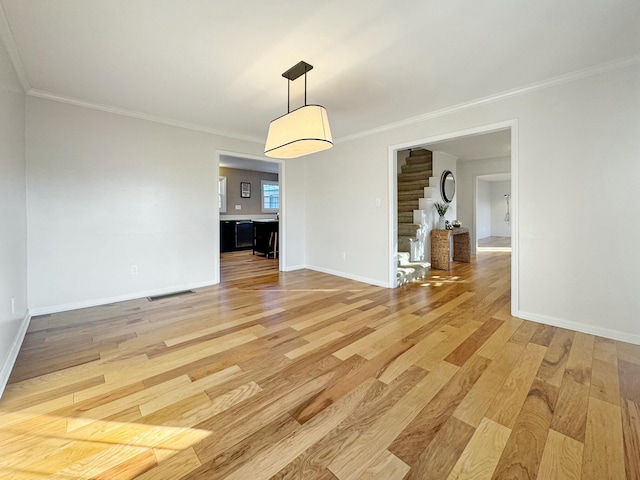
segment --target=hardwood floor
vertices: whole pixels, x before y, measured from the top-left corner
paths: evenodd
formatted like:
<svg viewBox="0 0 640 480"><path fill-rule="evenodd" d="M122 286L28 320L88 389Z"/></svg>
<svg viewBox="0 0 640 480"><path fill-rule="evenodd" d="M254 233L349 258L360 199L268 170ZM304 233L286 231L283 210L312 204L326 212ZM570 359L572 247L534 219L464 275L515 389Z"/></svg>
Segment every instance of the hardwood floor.
<svg viewBox="0 0 640 480"><path fill-rule="evenodd" d="M469 265L456 263L453 272L432 271L425 281L390 290L310 271L279 273L234 280L187 295L151 302L144 299L34 318L0 406L0 478L13 479L273 479L640 479L640 347L510 317L509 253L479 254Z"/></svg>
<svg viewBox="0 0 640 480"><path fill-rule="evenodd" d="M279 259L270 258L257 254L253 255L251 250L244 250L232 252L224 252L220 254L220 276L221 282L224 282L255 277L265 275L278 275Z"/></svg>
<svg viewBox="0 0 640 480"><path fill-rule="evenodd" d="M483 250L488 251L508 251L511 247L511 237L490 236L485 238L479 239L477 241L477 246L480 252Z"/></svg>

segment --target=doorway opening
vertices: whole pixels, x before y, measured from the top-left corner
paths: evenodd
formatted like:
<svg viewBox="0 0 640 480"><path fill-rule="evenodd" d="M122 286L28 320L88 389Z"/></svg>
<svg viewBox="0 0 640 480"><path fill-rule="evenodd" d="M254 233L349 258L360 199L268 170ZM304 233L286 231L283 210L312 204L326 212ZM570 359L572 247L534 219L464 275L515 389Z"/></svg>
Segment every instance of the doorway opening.
<svg viewBox="0 0 640 480"><path fill-rule="evenodd" d="M285 218L283 206L284 192L283 183L284 165L281 161L243 154L227 152L218 152L218 210L219 214L218 271L218 280L224 282L254 278L265 275L276 274L282 269L286 240L283 236Z"/></svg>
<svg viewBox="0 0 640 480"><path fill-rule="evenodd" d="M511 173L498 173L487 175L480 175L476 177L475 221L476 241L476 252L511 252L511 214L510 210L511 184Z"/></svg>
<svg viewBox="0 0 640 480"><path fill-rule="evenodd" d="M434 162L431 182L425 190L426 195L437 193L438 182L436 170L443 168L451 172L455 180L455 202L449 202L450 209L446 217L451 223L457 219L469 232L469 244L472 258L478 255L489 255L495 252L511 252L511 311L516 313L518 304L518 261L517 169L518 163L517 120L513 120L417 140L389 147L389 191L390 201L389 276L389 286L397 287L398 257L398 174L403 163L398 153L411 149L427 149L437 158L436 152L441 152L446 161L441 168ZM478 248L478 241L492 236L490 226L488 236L484 231L480 232L478 222L485 212L486 204L479 205L482 211L478 213L478 181L484 190L490 181L496 184L495 190L505 190L508 180L508 190L501 193L502 201L495 204L496 236L501 238L486 241L508 243L508 247L495 245L491 251ZM419 209L415 214L415 218L438 218L433 203L443 201L437 194L431 202L421 201ZM434 219L428 227L427 237L431 237L431 230L440 223ZM425 261L431 259L430 244L424 252ZM502 224L498 224L498 211L500 207L500 211ZM508 228L508 236L504 229Z"/></svg>

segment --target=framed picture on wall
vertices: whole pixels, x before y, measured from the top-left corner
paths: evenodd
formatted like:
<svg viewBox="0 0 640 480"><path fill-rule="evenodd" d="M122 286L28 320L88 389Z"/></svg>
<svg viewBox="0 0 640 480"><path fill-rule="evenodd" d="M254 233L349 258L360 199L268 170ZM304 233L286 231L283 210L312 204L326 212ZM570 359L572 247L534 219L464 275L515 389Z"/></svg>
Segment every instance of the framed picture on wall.
<svg viewBox="0 0 640 480"><path fill-rule="evenodd" d="M241 198L250 198L251 196L251 184L248 182L241 182L240 185L241 194Z"/></svg>

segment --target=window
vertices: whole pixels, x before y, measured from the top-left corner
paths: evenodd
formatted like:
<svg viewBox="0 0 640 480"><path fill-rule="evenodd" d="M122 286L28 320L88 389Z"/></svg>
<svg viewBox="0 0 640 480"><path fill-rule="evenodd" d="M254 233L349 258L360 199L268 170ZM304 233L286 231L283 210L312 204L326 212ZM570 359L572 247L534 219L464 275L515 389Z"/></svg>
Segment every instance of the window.
<svg viewBox="0 0 640 480"><path fill-rule="evenodd" d="M219 177L218 205L220 212L225 213L227 210L227 177Z"/></svg>
<svg viewBox="0 0 640 480"><path fill-rule="evenodd" d="M264 213L275 213L279 212L279 183L276 181L271 181L261 180L261 211Z"/></svg>

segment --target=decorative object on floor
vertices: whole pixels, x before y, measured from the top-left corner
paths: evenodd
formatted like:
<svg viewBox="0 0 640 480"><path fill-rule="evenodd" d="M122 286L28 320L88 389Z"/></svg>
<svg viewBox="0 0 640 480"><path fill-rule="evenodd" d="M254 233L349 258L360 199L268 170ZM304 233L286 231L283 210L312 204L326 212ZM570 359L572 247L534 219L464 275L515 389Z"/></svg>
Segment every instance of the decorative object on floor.
<svg viewBox="0 0 640 480"><path fill-rule="evenodd" d="M445 219L444 217L446 213L449 208L449 204L447 203L440 202L436 202L435 201L434 206L439 216L439 229L444 230L446 227Z"/></svg>
<svg viewBox="0 0 640 480"><path fill-rule="evenodd" d="M241 182L240 187L241 185L241 198L250 198L251 196L251 184L248 182Z"/></svg>
<svg viewBox="0 0 640 480"><path fill-rule="evenodd" d="M265 155L274 158L294 158L331 148L333 144L326 109L319 105L307 105L307 90L306 75L314 66L302 61L297 64L281 75L288 79L288 113L273 120L270 124L265 147ZM304 105L292 111L290 107L290 82L304 75L305 84L304 91Z"/></svg>
<svg viewBox="0 0 640 480"><path fill-rule="evenodd" d="M398 259L397 274L396 273L397 283L397 287L414 281L423 279L428 273L431 264L424 261L417 261L411 260L409 252L397 252Z"/></svg>
<svg viewBox="0 0 640 480"><path fill-rule="evenodd" d="M449 170L445 170L442 174L440 184L441 195L443 199L446 203L451 203L454 197L455 193L455 179L453 173Z"/></svg>

